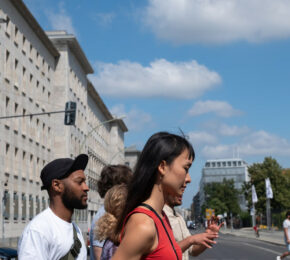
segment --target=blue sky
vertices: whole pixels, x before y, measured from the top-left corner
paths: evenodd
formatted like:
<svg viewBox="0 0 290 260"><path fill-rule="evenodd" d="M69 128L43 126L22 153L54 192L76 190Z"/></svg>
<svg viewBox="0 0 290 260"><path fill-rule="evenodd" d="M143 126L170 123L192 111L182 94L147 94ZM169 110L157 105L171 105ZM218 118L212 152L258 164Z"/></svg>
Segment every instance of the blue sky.
<svg viewBox="0 0 290 260"><path fill-rule="evenodd" d="M188 136L196 151L197 157L190 171L192 181L185 193L183 207L189 207L193 196L197 191L203 165L207 159L240 157L250 164L263 161L265 156L273 156L284 167L290 167L289 97L290 67L290 0L145 0L100 1L92 0L88 1L24 0L27 5L42 27L46 30L66 30L76 36L96 72L90 78L110 110L117 115L126 114L125 121L130 131L125 136L125 146L136 145L140 150L151 134L163 130L178 133L180 128Z"/></svg>

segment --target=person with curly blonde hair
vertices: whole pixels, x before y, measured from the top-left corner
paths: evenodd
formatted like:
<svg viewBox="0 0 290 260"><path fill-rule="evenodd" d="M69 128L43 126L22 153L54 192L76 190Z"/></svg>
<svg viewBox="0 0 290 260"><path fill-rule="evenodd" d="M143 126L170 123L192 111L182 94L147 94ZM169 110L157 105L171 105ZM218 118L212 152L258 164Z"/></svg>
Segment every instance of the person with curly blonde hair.
<svg viewBox="0 0 290 260"><path fill-rule="evenodd" d="M106 213L99 219L96 225L94 232L96 238L101 241L105 241L103 247L101 256L101 260L108 260L112 257L115 252L120 241L120 234L116 232L116 228L118 220L122 213L126 202L127 194L127 185L123 184L113 186L106 194L104 201L104 205Z"/></svg>
<svg viewBox="0 0 290 260"><path fill-rule="evenodd" d="M132 172L130 168L125 165L107 165L102 169L100 177L97 183L97 189L99 194L101 198L104 198L107 191L111 188L116 185L123 184L128 184L131 180L132 176ZM94 238L94 234L95 226L98 220L105 214L105 210L103 204L94 216L92 221L90 230L89 234L90 240L90 260L100 260L101 255L104 242Z"/></svg>

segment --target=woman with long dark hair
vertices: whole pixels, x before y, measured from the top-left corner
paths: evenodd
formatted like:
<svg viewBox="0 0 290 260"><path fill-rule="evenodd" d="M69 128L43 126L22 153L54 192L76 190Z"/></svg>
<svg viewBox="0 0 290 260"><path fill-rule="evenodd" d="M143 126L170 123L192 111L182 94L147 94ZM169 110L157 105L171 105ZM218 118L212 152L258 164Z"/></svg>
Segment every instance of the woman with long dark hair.
<svg viewBox="0 0 290 260"><path fill-rule="evenodd" d="M168 196L176 196L181 200L185 189L191 179L188 171L195 157L195 154L192 146L184 137L164 132L160 132L151 136L145 145L137 163L133 178L129 185L127 198L124 210L118 222L116 232L121 234L121 241L120 245L112 259L115 260L152 259L161 259L168 260L173 259L182 260L182 252L191 246L191 243L182 243L182 249L174 238L168 219L162 210ZM203 239L209 243L214 243L212 239L217 237L215 233L211 234L204 233Z"/></svg>

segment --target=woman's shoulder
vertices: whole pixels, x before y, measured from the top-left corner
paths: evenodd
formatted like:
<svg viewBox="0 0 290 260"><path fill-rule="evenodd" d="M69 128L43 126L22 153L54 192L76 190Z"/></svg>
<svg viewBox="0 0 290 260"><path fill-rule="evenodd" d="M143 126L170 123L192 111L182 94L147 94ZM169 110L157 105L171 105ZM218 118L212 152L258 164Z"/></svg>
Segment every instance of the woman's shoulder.
<svg viewBox="0 0 290 260"><path fill-rule="evenodd" d="M130 216L127 222L126 226L126 230L130 229L131 228L139 232L143 232L139 234L141 234L150 236L150 235L154 237L156 233L156 230L154 221L149 215L145 214L142 212L136 212Z"/></svg>

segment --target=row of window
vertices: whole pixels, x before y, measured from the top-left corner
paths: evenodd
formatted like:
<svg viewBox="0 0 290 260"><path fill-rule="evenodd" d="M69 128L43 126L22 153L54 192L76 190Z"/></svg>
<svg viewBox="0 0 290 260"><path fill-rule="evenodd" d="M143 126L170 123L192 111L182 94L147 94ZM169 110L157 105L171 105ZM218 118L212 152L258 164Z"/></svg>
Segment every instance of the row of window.
<svg viewBox="0 0 290 260"><path fill-rule="evenodd" d="M5 55L4 73L6 81L10 82L16 86L18 89L18 87L22 87L23 92L31 92L33 95L32 88L30 87L35 87L36 91L39 92L37 96L42 95L46 95L49 102L51 94L48 86L50 82L50 78L45 79L44 77L44 73L43 73L39 76L32 72L29 72L27 68L23 65L22 67L19 63L19 61L17 58L13 58L9 51L7 49Z"/></svg>
<svg viewBox="0 0 290 260"><path fill-rule="evenodd" d="M49 75L51 71L51 68L49 64L45 62L45 59L40 54L37 50L37 49L33 47L32 43L28 41L24 34L21 33L21 32L16 25L11 22L10 18L3 13L1 9L0 12L1 17L5 17L7 21L6 25L4 24L2 25L6 27L5 30L5 35L14 42L15 47L21 49L23 55L27 55L31 63L35 63L35 67L39 70L40 69L41 70L43 75Z"/></svg>
<svg viewBox="0 0 290 260"><path fill-rule="evenodd" d="M49 199L44 198L37 195L35 197L31 194L27 195L24 193L19 194L15 192L12 194L6 190L3 195L3 216L6 221L18 221L22 220L23 221L30 220L36 215L47 208L49 204ZM88 213L87 215L87 210L75 210L74 214L73 219L77 221L87 221Z"/></svg>
<svg viewBox="0 0 290 260"><path fill-rule="evenodd" d="M30 180L39 181L39 175L41 170L44 166L46 163L46 161L24 150L22 150L17 147L13 147L8 143L6 143L5 150L5 172L9 174L12 170L14 174L14 175L18 175L20 171L21 173L23 178L28 178L28 176Z"/></svg>
<svg viewBox="0 0 290 260"><path fill-rule="evenodd" d="M49 200L44 197L40 198L38 195L34 197L32 194L28 195L24 194L26 193L19 194L15 191L12 195L7 189L4 193L3 198L3 215L6 220L22 220L24 221L28 219L31 220L35 215L39 213L46 208L49 202Z"/></svg>
<svg viewBox="0 0 290 260"><path fill-rule="evenodd" d="M235 167L244 165L245 164L241 161L224 161L222 162L206 162L205 167Z"/></svg>
<svg viewBox="0 0 290 260"><path fill-rule="evenodd" d="M17 134L20 129L21 134L27 135L36 142L38 143L40 142L43 146L47 146L50 151L50 144L46 137L51 135L51 127L46 122L42 120L37 116L26 116L26 117L10 119L6 120L5 124L10 130L10 126ZM20 105L16 102L12 102L8 96L6 96L5 101L5 115L9 116L10 115L21 115L19 114L25 115L27 114L27 110L23 108L21 109Z"/></svg>

